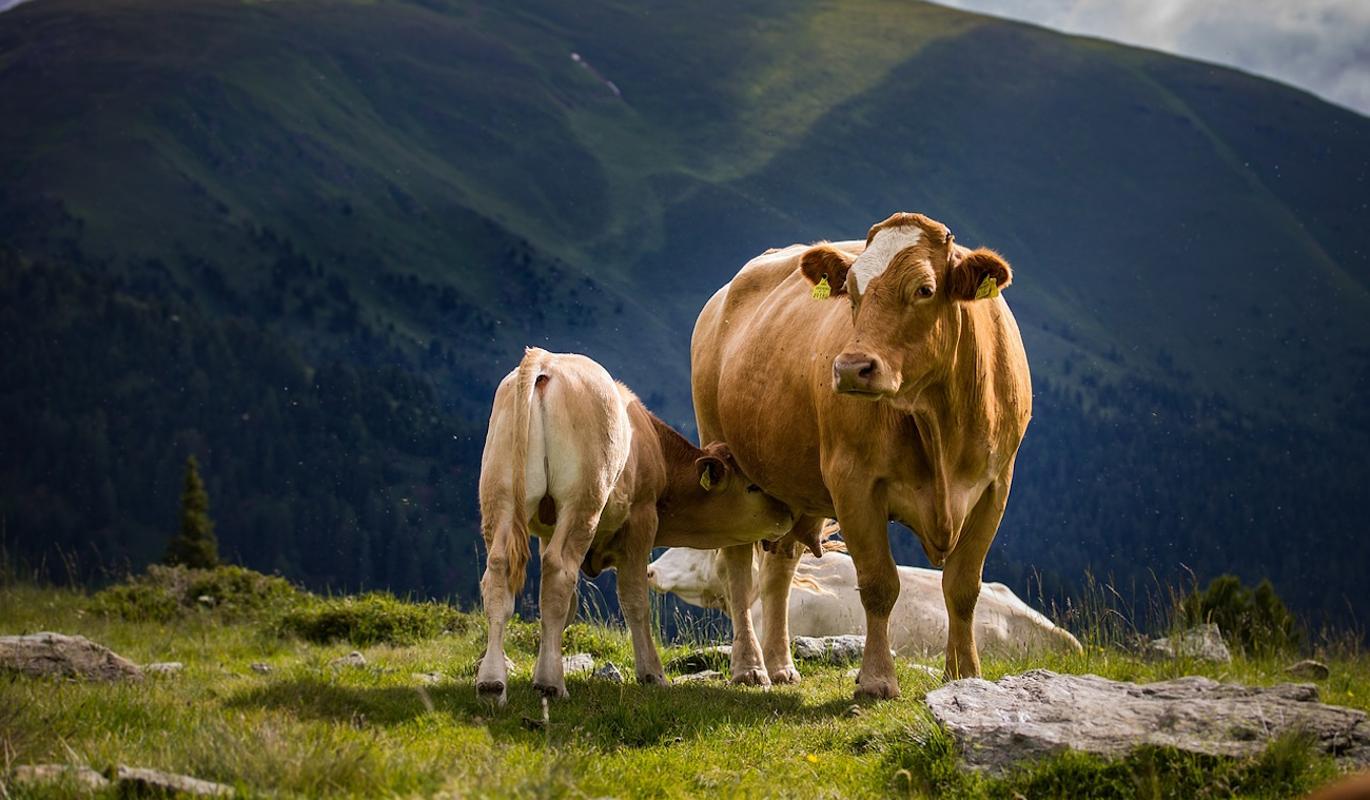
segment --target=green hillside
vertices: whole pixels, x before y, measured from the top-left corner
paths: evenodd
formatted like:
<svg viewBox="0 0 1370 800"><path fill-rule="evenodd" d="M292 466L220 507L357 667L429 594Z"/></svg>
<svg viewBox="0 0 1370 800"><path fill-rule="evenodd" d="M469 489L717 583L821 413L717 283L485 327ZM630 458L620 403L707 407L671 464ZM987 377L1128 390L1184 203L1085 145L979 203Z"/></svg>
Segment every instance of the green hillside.
<svg viewBox="0 0 1370 800"><path fill-rule="evenodd" d="M217 508L225 551L318 583L470 594L477 565L474 477L489 397L525 344L586 352L628 383L669 420L689 428L688 343L692 322L706 298L752 254L797 240L855 238L893 210L919 210L948 223L962 241L1003 251L1016 267L1011 299L1026 340L1039 395L1012 502L988 571L1022 589L1032 576L1050 596L1065 596L1087 567L1124 585L1187 568L1269 576L1297 608L1341 616L1366 612L1358 577L1370 559L1363 515L1353 505L1370 475L1370 120L1283 86L1206 65L927 5L878 1L741 4L522 3L511 7L432 1L37 0L0 15L0 242L9 304L25 294L84 295L67 316L6 307L0 333L28 366L0 388L5 419L31 420L40 408L66 419L90 417L107 400L96 381L125 379L117 405L120 425L63 438L53 425L15 426L0 434L0 509L13 547L36 562L54 546L85 550L86 531L116 531L98 557L141 563L170 531L175 464L197 452ZM225 424L228 408L177 405L184 370L199 366L206 398L242 397L240 414L278 382L276 373L240 348L281 351L299 362L296 385L311 387L320 433L289 468L264 470L272 432ZM121 304L182 312L210 330L247 330L247 341L175 365L156 355L172 311L143 328L105 333L93 308L104 294ZM313 379L330 364L356 371L360 384L395 396L362 409L328 406L333 386ZM378 565L373 549L398 547L422 567ZM417 532L402 546L379 520L401 518ZM910 536L895 545L902 562L922 557ZM274 507L278 513L252 524L243 508ZM341 525L360 546L330 547ZM418 427L391 424L391 416L424 420Z"/></svg>

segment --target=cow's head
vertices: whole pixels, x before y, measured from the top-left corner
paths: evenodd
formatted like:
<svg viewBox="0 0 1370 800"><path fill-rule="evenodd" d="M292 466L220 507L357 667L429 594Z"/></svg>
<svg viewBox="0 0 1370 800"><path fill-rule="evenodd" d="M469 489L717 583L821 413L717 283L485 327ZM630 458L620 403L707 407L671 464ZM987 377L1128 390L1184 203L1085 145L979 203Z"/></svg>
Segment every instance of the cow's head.
<svg viewBox="0 0 1370 800"><path fill-rule="evenodd" d="M893 398L914 387L920 387L946 365L959 330L961 304L991 301L1012 279L1009 264L994 251L983 248L972 250L956 245L947 227L920 214L898 213L870 228L865 249L858 257L827 244L814 245L801 255L801 271L812 284L826 278L833 296L845 296L850 302L855 333L833 361L833 383L835 391L874 399Z"/></svg>
<svg viewBox="0 0 1370 800"><path fill-rule="evenodd" d="M650 587L660 593L674 593L687 603L700 607L727 610L726 594L727 590L721 551L684 548L670 548L648 566L647 576Z"/></svg>

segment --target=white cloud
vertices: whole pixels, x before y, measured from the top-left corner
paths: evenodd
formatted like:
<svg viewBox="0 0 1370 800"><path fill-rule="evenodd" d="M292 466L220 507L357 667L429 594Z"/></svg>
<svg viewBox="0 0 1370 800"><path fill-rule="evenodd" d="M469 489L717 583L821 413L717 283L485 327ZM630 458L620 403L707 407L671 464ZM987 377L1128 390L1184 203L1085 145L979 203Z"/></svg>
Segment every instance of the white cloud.
<svg viewBox="0 0 1370 800"><path fill-rule="evenodd" d="M1072 33L1094 36L1228 65L1288 83L1365 114L1370 114L1370 2L1363 0L1122 0L937 0L946 5L1029 22Z"/></svg>

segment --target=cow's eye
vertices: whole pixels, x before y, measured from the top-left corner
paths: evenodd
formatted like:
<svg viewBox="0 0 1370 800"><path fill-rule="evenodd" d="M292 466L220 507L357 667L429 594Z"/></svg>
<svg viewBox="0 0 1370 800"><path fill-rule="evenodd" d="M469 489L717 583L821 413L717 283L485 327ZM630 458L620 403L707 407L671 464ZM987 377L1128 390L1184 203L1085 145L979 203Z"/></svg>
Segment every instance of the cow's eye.
<svg viewBox="0 0 1370 800"><path fill-rule="evenodd" d="M925 285L918 288L915 293L917 298L922 299L926 299L932 297L934 293L933 287Z"/></svg>

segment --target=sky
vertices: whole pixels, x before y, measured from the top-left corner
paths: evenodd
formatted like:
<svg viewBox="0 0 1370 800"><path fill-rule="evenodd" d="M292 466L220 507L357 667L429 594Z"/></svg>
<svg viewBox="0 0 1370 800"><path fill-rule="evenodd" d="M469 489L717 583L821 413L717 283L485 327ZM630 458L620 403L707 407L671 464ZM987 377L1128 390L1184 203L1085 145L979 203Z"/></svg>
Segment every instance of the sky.
<svg viewBox="0 0 1370 800"><path fill-rule="evenodd" d="M1340 105L1370 116L1370 0L937 0L944 5L1035 23L1049 28L1113 40L1231 66L1300 87ZM0 0L1 12L25 0Z"/></svg>
<svg viewBox="0 0 1370 800"><path fill-rule="evenodd" d="M943 5L1025 21L1066 32L1094 36L1230 66L1296 86L1343 106L1370 116L1370 0L936 0Z"/></svg>

